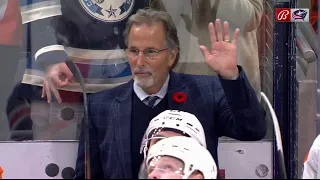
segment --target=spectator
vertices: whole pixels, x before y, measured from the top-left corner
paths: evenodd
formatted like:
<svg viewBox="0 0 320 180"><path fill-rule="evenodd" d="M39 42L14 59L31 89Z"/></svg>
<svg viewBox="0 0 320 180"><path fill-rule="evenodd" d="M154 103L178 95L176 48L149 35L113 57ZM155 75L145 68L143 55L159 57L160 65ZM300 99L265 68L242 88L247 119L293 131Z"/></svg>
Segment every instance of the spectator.
<svg viewBox="0 0 320 180"><path fill-rule="evenodd" d="M319 179L320 177L320 171L319 173L320 167L320 135L318 135L316 139L314 141L306 158L305 159L303 173L302 179Z"/></svg>

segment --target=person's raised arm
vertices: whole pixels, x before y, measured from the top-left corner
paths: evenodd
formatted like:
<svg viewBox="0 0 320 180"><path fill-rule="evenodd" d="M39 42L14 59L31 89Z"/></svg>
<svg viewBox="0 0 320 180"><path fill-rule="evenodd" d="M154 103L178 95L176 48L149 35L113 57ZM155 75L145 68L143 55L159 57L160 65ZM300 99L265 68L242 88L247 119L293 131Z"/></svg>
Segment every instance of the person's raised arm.
<svg viewBox="0 0 320 180"><path fill-rule="evenodd" d="M226 136L240 140L260 140L265 136L267 128L263 110L259 102L253 89L250 85L246 77L243 69L237 65L237 43L241 29L236 28L232 41L229 32L229 23L225 21L222 28L221 21L218 18L214 26L213 22L209 24L209 31L211 44L211 48L209 51L207 47L201 45L200 48L205 57L207 63L213 70L219 74L221 85L218 83L213 83L213 95L217 105L214 112L216 121L215 123L218 127L219 133L218 131L219 136ZM224 34L221 32L224 27Z"/></svg>

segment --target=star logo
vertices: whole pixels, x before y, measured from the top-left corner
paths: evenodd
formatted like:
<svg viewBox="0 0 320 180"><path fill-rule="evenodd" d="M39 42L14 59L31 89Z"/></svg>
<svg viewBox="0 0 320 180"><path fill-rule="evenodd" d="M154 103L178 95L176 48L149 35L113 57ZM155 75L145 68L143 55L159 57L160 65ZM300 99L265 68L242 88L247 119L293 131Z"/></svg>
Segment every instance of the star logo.
<svg viewBox="0 0 320 180"><path fill-rule="evenodd" d="M81 5L89 15L100 21L113 23L114 22L119 22L129 17L133 10L135 5L135 0L79 0L79 1Z"/></svg>
<svg viewBox="0 0 320 180"><path fill-rule="evenodd" d="M309 9L291 9L291 22L309 22L309 17L310 19Z"/></svg>
<svg viewBox="0 0 320 180"><path fill-rule="evenodd" d="M112 6L111 4L109 10L105 10L109 13L108 19L109 18L113 15L116 19L115 11L116 13L117 9L113 9Z"/></svg>

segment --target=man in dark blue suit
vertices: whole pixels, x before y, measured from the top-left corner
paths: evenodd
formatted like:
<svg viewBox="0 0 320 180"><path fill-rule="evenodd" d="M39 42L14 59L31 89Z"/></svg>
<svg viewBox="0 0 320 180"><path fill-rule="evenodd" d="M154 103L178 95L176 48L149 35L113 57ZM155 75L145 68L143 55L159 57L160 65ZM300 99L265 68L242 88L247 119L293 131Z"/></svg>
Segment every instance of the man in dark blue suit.
<svg viewBox="0 0 320 180"><path fill-rule="evenodd" d="M262 139L266 132L266 123L263 110L258 101L254 91L250 85L242 68L237 65L237 46L240 30L236 29L231 43L228 29L228 23L221 24L220 20L209 24L209 31L212 49L208 50L206 46L200 46L207 63L219 76L205 76L178 74L172 71L179 58L179 41L176 28L168 13L150 9L146 10L140 10L128 20L124 36L128 48L126 50L134 79L115 88L90 95L88 107L89 111L89 126L91 162L91 178L137 178L143 155L139 153L141 141L151 119L166 109L182 110L194 114L200 121L204 127L208 149L218 165L217 151L218 137L225 136L244 141L253 141ZM84 178L84 137L82 133L80 140L76 170L76 178ZM224 27L224 34L221 32Z"/></svg>

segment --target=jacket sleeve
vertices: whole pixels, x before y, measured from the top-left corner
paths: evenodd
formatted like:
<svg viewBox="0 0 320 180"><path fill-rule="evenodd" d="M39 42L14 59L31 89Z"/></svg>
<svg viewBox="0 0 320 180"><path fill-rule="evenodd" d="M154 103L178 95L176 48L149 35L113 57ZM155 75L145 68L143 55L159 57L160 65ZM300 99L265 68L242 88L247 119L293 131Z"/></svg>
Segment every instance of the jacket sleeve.
<svg viewBox="0 0 320 180"><path fill-rule="evenodd" d="M249 32L254 30L257 29L260 23L263 12L263 0L234 0L230 1L220 0L220 3L217 10L217 18L221 18L223 21L227 21L232 24L236 28L240 28L241 31Z"/></svg>
<svg viewBox="0 0 320 180"><path fill-rule="evenodd" d="M221 86L217 84L214 90L214 95L217 105L215 117L217 117L216 124L219 136L226 136L235 139L243 141L254 141L263 139L266 134L267 130L267 124L265 118L265 114L263 109L258 100L254 90L250 85L242 68L239 66L240 77L236 80L225 80L220 77Z"/></svg>
<svg viewBox="0 0 320 180"><path fill-rule="evenodd" d="M94 179L105 179L102 167L100 153L97 130L96 126L94 122L96 116L95 116L90 109L95 108L90 105L90 97L89 95L88 102L89 100L88 107L88 112L89 122L88 126L90 151L90 160L91 178ZM85 157L85 137L83 129L80 136L78 154L76 165L76 175L75 179L85 179L85 162L86 164Z"/></svg>
<svg viewBox="0 0 320 180"><path fill-rule="evenodd" d="M304 162L303 170L302 179L319 179L320 177L320 165L319 167L320 159L320 135L318 135L314 141L310 149L308 154L305 159Z"/></svg>
<svg viewBox="0 0 320 180"><path fill-rule="evenodd" d="M304 163L303 170L302 179L317 179L318 163L317 159L318 160L317 156L319 156L318 153L319 150L314 150L314 149L309 151L308 157Z"/></svg>
<svg viewBox="0 0 320 180"><path fill-rule="evenodd" d="M67 54L62 43L60 39L64 39L59 34L57 30L57 26L61 22L62 14L61 9L61 5L59 1L55 2L49 2L45 1L41 2L33 2L31 5L29 1L25 1L25 3L21 3L21 10L22 18L24 26L24 45L32 58L38 64L43 66L43 63L52 62L50 63L65 61L67 58Z"/></svg>

